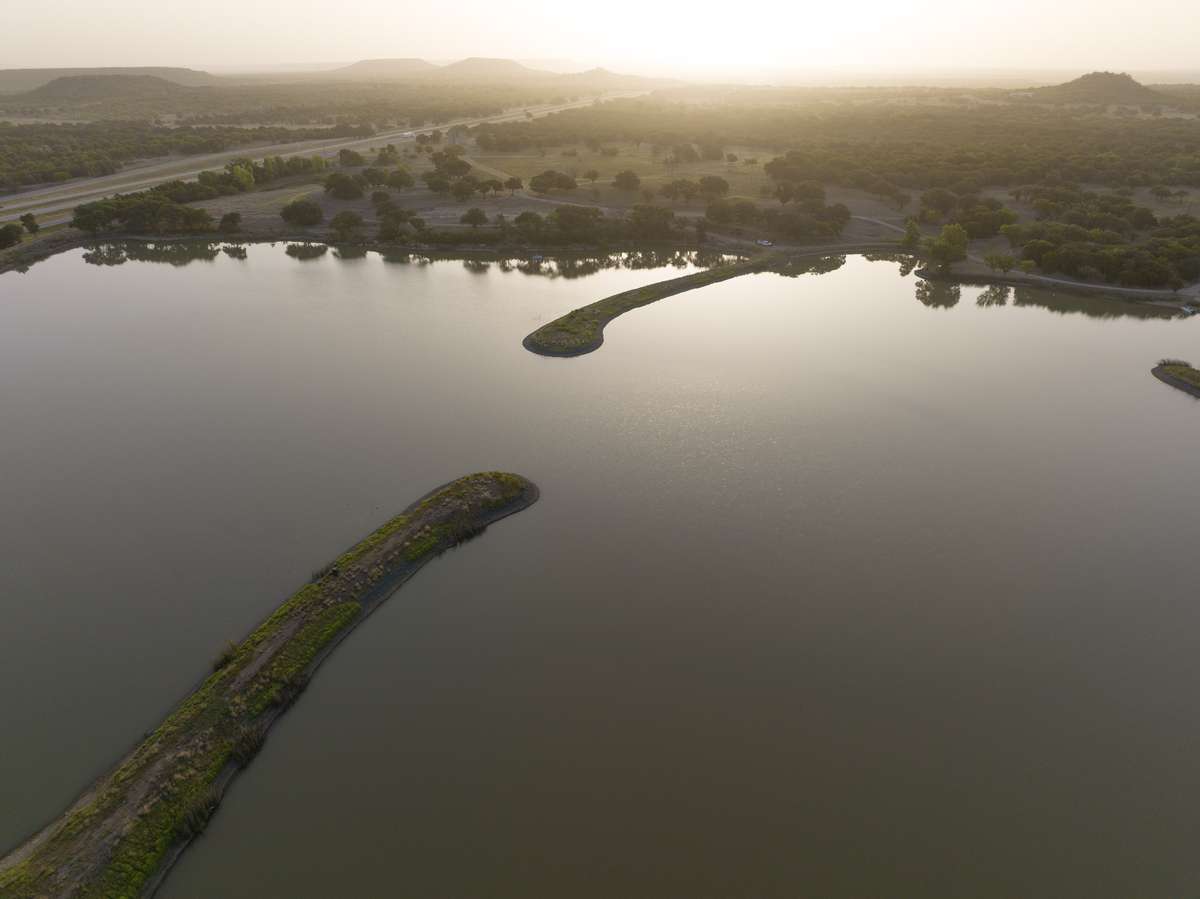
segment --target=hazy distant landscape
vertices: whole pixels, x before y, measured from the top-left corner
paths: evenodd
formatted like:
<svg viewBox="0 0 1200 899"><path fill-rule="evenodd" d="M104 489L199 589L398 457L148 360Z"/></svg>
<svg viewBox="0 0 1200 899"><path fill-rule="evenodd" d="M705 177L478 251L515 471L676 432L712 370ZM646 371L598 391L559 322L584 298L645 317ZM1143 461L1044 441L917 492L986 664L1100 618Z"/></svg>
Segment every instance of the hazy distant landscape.
<svg viewBox="0 0 1200 899"><path fill-rule="evenodd" d="M1200 420L1200 71L1189 63L1198 14L1155 0L1131 15L1091 4L987 9L923 0L896 7L679 11L618 1L590 16L527 0L446 10L365 4L305 17L266 0L164 9L136 0L96 11L70 0L59 9L17 8L11 59L0 72L0 364L3 368L0 697L7 723L0 786L0 899L390 895L609 897L1175 897L1194 894L1195 658L1200 658L1193 464Z"/></svg>

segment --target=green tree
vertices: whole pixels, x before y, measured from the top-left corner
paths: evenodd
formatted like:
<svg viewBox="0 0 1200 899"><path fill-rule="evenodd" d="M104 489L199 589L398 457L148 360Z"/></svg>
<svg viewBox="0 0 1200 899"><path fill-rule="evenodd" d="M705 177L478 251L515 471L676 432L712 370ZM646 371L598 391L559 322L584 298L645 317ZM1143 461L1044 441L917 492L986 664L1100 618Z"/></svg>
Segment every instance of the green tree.
<svg viewBox="0 0 1200 899"><path fill-rule="evenodd" d="M405 190L413 187L415 182L412 175L406 169L398 168L388 174L385 183L388 187L399 190Z"/></svg>
<svg viewBox="0 0 1200 899"><path fill-rule="evenodd" d="M459 179L451 184L450 191L455 200L459 202L464 202L472 196L476 190L476 185L470 181L463 179Z"/></svg>
<svg viewBox="0 0 1200 899"><path fill-rule="evenodd" d="M694 181L687 179L676 179L660 187L659 193L671 201L682 199L686 202L690 201L699 190L699 185Z"/></svg>
<svg viewBox="0 0 1200 899"><path fill-rule="evenodd" d="M362 155L355 151L347 148L344 148L339 151L338 156L339 163L343 166L350 167L360 167L366 165L366 160Z"/></svg>
<svg viewBox="0 0 1200 899"><path fill-rule="evenodd" d="M514 195L517 190L523 189L524 185L522 179L515 176L511 176L504 181L504 187L510 190L510 195Z"/></svg>
<svg viewBox="0 0 1200 899"><path fill-rule="evenodd" d="M20 216L20 221L26 232L32 235L38 233L40 226L37 221L34 213L27 213Z"/></svg>
<svg viewBox="0 0 1200 899"><path fill-rule="evenodd" d="M422 174L421 178L431 192L440 194L449 193L451 185L450 180L443 174L437 171L427 171Z"/></svg>
<svg viewBox="0 0 1200 899"><path fill-rule="evenodd" d="M670 209L654 206L639 204L632 207L627 214L627 220L632 234L636 237L647 239L665 238L670 236L672 223L674 219L674 212Z"/></svg>
<svg viewBox="0 0 1200 899"><path fill-rule="evenodd" d="M632 170L625 170L617 174L614 178L612 183L615 188L622 191L632 192L636 191L640 188L641 180L639 176Z"/></svg>
<svg viewBox="0 0 1200 899"><path fill-rule="evenodd" d="M919 227L915 219L909 218L906 223L903 237L901 241L901 246L906 249L914 252L920 248L922 240L922 235Z"/></svg>
<svg viewBox="0 0 1200 899"><path fill-rule="evenodd" d="M567 190L577 189L577 183L574 178L569 175L552 170L547 170L530 178L530 188L538 193L545 193L552 189Z"/></svg>
<svg viewBox="0 0 1200 899"><path fill-rule="evenodd" d="M232 234L240 231L242 216L240 212L230 212L223 215L219 222L218 229L221 233L228 234Z"/></svg>
<svg viewBox="0 0 1200 899"><path fill-rule="evenodd" d="M249 160L240 160L226 164L226 171L241 193L252 190L255 185L253 163Z"/></svg>
<svg viewBox="0 0 1200 899"><path fill-rule="evenodd" d="M9 223L4 225L0 226L0 249L2 249L14 246L21 242L23 230L21 226L13 223Z"/></svg>
<svg viewBox="0 0 1200 899"><path fill-rule="evenodd" d="M596 169L589 169L583 173L583 177L591 183L595 183L601 175Z"/></svg>
<svg viewBox="0 0 1200 899"><path fill-rule="evenodd" d="M324 183L324 190L339 200L355 200L363 197L363 188L356 179L343 173L336 172L327 176Z"/></svg>
<svg viewBox="0 0 1200 899"><path fill-rule="evenodd" d="M404 234L404 225L400 220L393 218L385 218L380 222L377 232L377 236L380 241L386 243L395 243L400 241Z"/></svg>
<svg viewBox="0 0 1200 899"><path fill-rule="evenodd" d="M726 195L729 191L730 187L728 182L722 177L711 175L707 175L700 178L698 184L700 194L710 200Z"/></svg>
<svg viewBox="0 0 1200 899"><path fill-rule="evenodd" d="M350 210L343 210L335 215L330 221L329 228L338 241L349 241L359 237L365 220L357 213Z"/></svg>
<svg viewBox="0 0 1200 899"><path fill-rule="evenodd" d="M969 239L966 230L960 225L954 223L943 226L940 236L927 242L926 247L926 254L933 263L944 269L954 262L966 258L966 251Z"/></svg>
<svg viewBox="0 0 1200 899"><path fill-rule="evenodd" d="M530 211L524 211L516 216L514 220L514 224L522 236L527 239L535 239L541 234L544 227L544 220L542 216L537 213Z"/></svg>
<svg viewBox="0 0 1200 899"><path fill-rule="evenodd" d="M557 206L549 217L562 237L571 242L592 242L599 236L602 213L600 209L594 207L572 206Z"/></svg>
<svg viewBox="0 0 1200 899"><path fill-rule="evenodd" d="M383 185L386 181L389 173L378 167L372 166L364 169L361 175L368 185L375 186Z"/></svg>
<svg viewBox="0 0 1200 899"><path fill-rule="evenodd" d="M321 206L312 199L300 198L284 206L280 213L281 218L289 224L297 226L306 227L319 224L325 217Z"/></svg>
<svg viewBox="0 0 1200 899"><path fill-rule="evenodd" d="M478 228L479 226L487 223L488 219L487 215L482 209L473 207L467 210L459 219L462 224L470 225L473 230Z"/></svg>
<svg viewBox="0 0 1200 899"><path fill-rule="evenodd" d="M1017 261L1013 255L1001 253L991 253L984 256L984 261L992 271L997 271L1006 274L1015 267Z"/></svg>

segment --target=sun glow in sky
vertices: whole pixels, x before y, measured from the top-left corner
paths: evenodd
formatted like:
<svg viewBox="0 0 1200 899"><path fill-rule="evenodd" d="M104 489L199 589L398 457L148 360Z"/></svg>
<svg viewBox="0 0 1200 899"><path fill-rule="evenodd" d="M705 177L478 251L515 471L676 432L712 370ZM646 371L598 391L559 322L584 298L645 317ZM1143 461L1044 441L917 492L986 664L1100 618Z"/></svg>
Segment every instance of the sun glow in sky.
<svg viewBox="0 0 1200 899"><path fill-rule="evenodd" d="M564 60L637 72L694 74L842 68L917 70L928 68L1185 69L1198 66L1194 45L1200 32L1200 5L1174 0L1147 0L1135 5L1106 0L1013 0L997 5L950 0L823 2L683 3L622 0L583 4L529 0L456 0L452 3L407 3L396 0L358 0L343 4L305 0L106 0L43 0L13 4L5 12L7 37L0 66L171 65L230 68L306 62L348 62L363 58L412 56L444 61L471 55Z"/></svg>

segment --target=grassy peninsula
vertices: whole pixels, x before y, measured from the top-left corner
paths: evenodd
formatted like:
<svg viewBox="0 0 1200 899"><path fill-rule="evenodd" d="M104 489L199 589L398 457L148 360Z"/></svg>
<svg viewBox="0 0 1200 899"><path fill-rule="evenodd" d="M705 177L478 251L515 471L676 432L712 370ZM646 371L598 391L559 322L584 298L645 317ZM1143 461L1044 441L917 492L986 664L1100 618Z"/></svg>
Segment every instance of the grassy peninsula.
<svg viewBox="0 0 1200 899"><path fill-rule="evenodd" d="M214 661L212 673L138 746L80 796L59 818L0 860L0 896L9 899L44 897L134 897L151 894L188 843L203 831L230 781L256 754L273 723L302 692L312 672L345 635L429 560L483 531L491 523L530 506L538 498L537 486L519 475L489 472L467 475L427 494L318 572L241 643L228 645Z"/></svg>
<svg viewBox="0 0 1200 899"><path fill-rule="evenodd" d="M1151 371L1155 377L1167 384L1200 398L1200 371L1186 361L1173 359L1164 359Z"/></svg>
<svg viewBox="0 0 1200 899"><path fill-rule="evenodd" d="M598 349L603 344L603 331L606 325L621 314L671 296L765 268L771 259L770 255L762 255L744 261L721 266L619 293L572 311L542 326L527 336L523 341L525 348L540 355L565 357L582 355Z"/></svg>

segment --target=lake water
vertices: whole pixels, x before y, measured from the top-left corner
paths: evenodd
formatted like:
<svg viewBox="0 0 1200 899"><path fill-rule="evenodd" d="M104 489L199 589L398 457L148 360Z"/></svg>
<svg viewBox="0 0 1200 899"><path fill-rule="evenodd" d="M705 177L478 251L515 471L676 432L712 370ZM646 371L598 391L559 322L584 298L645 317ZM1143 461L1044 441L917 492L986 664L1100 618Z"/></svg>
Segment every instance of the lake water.
<svg viewBox="0 0 1200 899"><path fill-rule="evenodd" d="M586 277L538 277L507 266L367 258L298 260L259 245L242 258L88 266L76 251L0 279L0 708L0 845L9 846L57 812L201 678L221 644L246 632L321 564L431 487L469 471L498 468L526 474L542 487L542 501L428 567L334 653L161 891L168 899L414 895L426 897L1180 896L1200 890L1200 718L1194 701L1200 674L1199 402L1154 380L1148 371L1161 356L1200 358L1200 325L1116 301L1030 291L924 289L895 263L853 257L826 275L742 277L637 310L610 324L602 350L578 359L543 359L521 349L523 335L571 308L680 270L603 268Z"/></svg>

